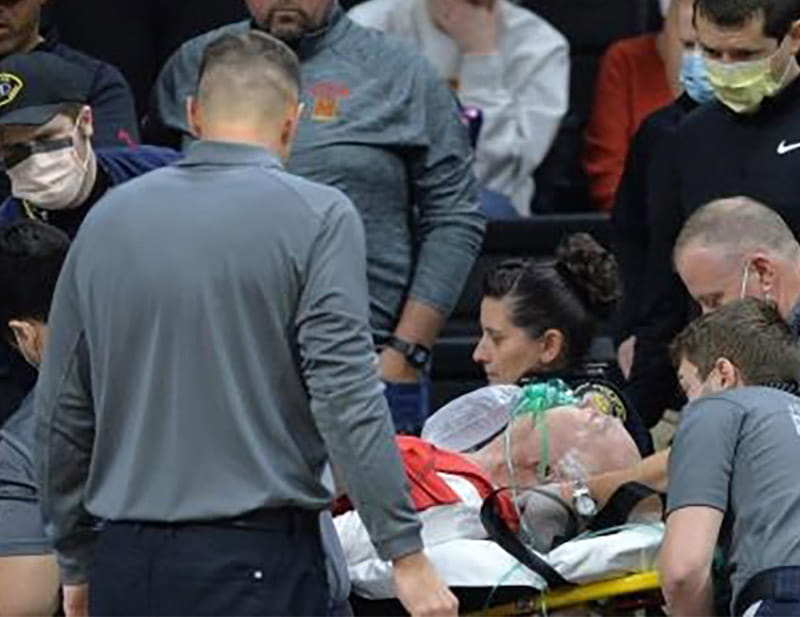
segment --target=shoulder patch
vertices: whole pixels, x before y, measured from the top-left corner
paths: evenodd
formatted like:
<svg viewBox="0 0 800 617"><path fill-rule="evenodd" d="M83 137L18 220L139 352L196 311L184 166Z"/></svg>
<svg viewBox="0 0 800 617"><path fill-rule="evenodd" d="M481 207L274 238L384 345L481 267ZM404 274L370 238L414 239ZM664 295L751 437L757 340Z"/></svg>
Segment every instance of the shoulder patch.
<svg viewBox="0 0 800 617"><path fill-rule="evenodd" d="M22 79L16 75L11 73L0 73L0 107L10 104L17 96L24 86Z"/></svg>

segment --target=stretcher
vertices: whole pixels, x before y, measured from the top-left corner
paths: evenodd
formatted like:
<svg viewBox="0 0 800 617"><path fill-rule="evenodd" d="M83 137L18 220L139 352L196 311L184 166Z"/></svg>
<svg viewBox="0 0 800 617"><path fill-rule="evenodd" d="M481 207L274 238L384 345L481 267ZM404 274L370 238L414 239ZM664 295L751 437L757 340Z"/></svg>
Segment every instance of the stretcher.
<svg viewBox="0 0 800 617"><path fill-rule="evenodd" d="M633 614L642 608L652 615L662 604L654 567L656 556L663 534L663 524L632 525L614 532L597 536L577 538L540 557L563 578L566 584L557 588L550 587L543 576L527 567L492 540L458 539L427 547L425 551L439 573L460 598L462 613L504 616L533 615L581 606L581 611L569 614ZM354 606L358 614L401 614L393 599L391 565L375 557L354 563L348 554L348 567L355 596Z"/></svg>
<svg viewBox="0 0 800 617"><path fill-rule="evenodd" d="M654 569L664 530L659 509L654 516L648 505L657 494L637 483L624 484L591 519L581 518L553 487L553 468L568 480L580 480L589 468L600 472L630 465L623 455L630 451L639 459L634 445L618 420L597 412L595 399L578 407L575 394L559 381L520 387L492 386L466 395L432 416L425 429L427 449L420 445L416 459L406 455L414 450L402 449L410 482L419 484L425 496L441 483L458 498L417 504L426 556L459 599L462 614L486 614L508 616L545 614L596 615L658 614L663 603ZM354 595L352 604L357 615L404 614L394 596L391 563L380 560L356 511L350 511L334 520L345 554ZM488 480L480 484L454 465L445 465L436 447L451 453L481 450L473 466ZM528 471L527 481L520 480L520 469Z"/></svg>
<svg viewBox="0 0 800 617"><path fill-rule="evenodd" d="M491 606L472 614L490 617L512 617L544 614L569 609L571 614L576 614L576 607L583 607L585 611L595 614L623 615L642 611L649 615L660 609L663 603L658 575L655 570L600 582L592 583L568 589L548 591L543 594L524 596L515 601Z"/></svg>

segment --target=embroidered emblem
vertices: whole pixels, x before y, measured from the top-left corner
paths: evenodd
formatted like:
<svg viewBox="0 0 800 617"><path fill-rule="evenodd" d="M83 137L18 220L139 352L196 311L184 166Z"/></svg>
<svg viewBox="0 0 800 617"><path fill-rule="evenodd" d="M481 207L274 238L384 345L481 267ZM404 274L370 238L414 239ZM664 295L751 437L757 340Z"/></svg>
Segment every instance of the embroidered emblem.
<svg viewBox="0 0 800 617"><path fill-rule="evenodd" d="M311 120L315 122L331 122L336 120L341 114L341 100L350 97L350 91L348 87L342 83L326 81L315 84L309 91L310 94L313 98L313 103L311 115Z"/></svg>
<svg viewBox="0 0 800 617"><path fill-rule="evenodd" d="M17 76L11 73L0 73L0 107L4 106L12 102L23 88L23 80Z"/></svg>

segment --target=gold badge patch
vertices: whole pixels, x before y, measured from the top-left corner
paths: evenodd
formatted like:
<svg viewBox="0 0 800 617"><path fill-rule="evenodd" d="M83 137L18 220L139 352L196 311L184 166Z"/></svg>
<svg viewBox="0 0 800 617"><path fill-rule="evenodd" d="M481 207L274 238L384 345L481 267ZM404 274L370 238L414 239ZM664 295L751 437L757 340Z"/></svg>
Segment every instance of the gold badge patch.
<svg viewBox="0 0 800 617"><path fill-rule="evenodd" d="M17 96L22 89L24 84L21 78L11 73L0 73L0 108L12 102Z"/></svg>
<svg viewBox="0 0 800 617"><path fill-rule="evenodd" d="M592 402L597 410L604 414L617 418L623 421L627 421L627 409L625 403L613 389L603 384L590 382L590 383L580 385L574 392L577 397L584 399L588 397Z"/></svg>

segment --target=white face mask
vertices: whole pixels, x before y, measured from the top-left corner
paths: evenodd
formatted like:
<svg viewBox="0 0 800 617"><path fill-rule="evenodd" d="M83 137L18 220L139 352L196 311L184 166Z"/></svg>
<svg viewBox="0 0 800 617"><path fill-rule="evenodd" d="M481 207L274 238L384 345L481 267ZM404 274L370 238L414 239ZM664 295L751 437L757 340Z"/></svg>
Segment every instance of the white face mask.
<svg viewBox="0 0 800 617"><path fill-rule="evenodd" d="M24 160L7 170L12 186L12 194L18 199L26 201L32 205L47 210L60 210L69 209L81 205L76 202L85 184L89 168L89 154L85 160L81 158L76 146L77 126L70 145L50 151L35 152ZM87 153L91 151L87 143Z"/></svg>

